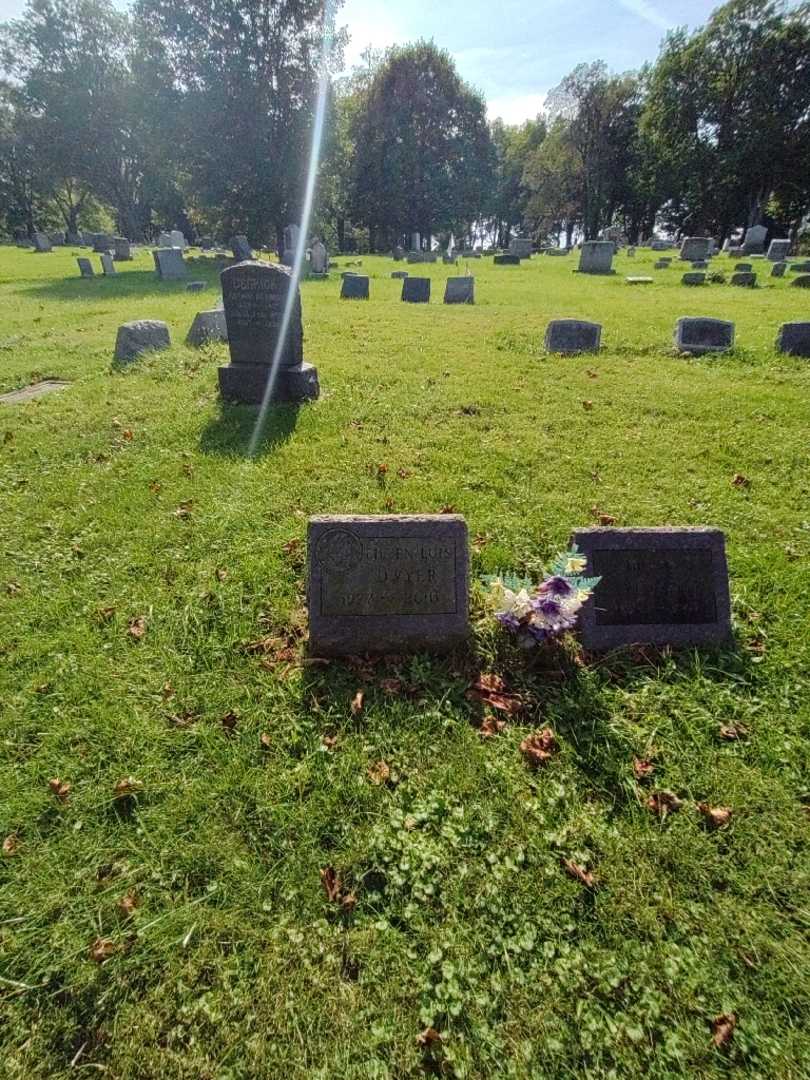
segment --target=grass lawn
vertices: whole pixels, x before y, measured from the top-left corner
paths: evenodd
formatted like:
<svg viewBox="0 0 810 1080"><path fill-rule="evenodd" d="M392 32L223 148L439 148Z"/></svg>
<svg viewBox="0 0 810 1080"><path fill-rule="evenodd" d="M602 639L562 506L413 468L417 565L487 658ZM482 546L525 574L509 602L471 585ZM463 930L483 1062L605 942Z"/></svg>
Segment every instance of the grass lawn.
<svg viewBox="0 0 810 1080"><path fill-rule="evenodd" d="M45 377L70 380L69 388L23 405L0 405L0 839L0 1075L11 1080L89 1076L231 1080L254 1078L578 1077L791 1078L810 1076L809 728L810 714L810 361L778 357L773 345L780 322L810 318L810 294L760 273L761 288L681 287L679 268L653 272L654 252L618 257L615 277L573 275L576 258L537 258L516 268L475 261L476 306L442 306L443 265L409 268L435 282L430 306L401 305L390 259L364 257L372 300L341 303L339 275L303 286L306 358L318 365L323 395L315 405L272 413L258 458L245 456L255 412L219 404L216 373L228 347L193 350L182 344L194 314L219 298L214 264L195 263L190 276L210 282L201 297L155 278L148 250L112 279L80 280L71 248L40 255L0 248L0 393ZM600 511L624 525L711 524L726 530L737 649L725 653L634 650L596 657L567 650L529 659L496 633L476 599L474 656L303 665L305 522L314 513L436 512L449 505L468 518L475 577L500 568L535 571ZM672 350L674 320L689 313L734 319L739 347L723 358L684 359ZM118 324L141 317L167 320L174 347L117 373L109 367ZM499 673L527 707L489 739L466 693L477 670ZM548 357L541 344L548 319L572 316L605 324L599 356ZM532 772L518 750L527 733L550 725L560 748L545 767ZM685 804L663 822L645 806L651 790L673 790ZM707 830L697 802L734 809L727 827ZM730 1039L716 1048L711 1023L726 1013L738 1021ZM565 858L595 874L590 889L563 870ZM636 781L633 756L654 762L652 778ZM341 880L328 900L320 875L331 867ZM655 274L653 286L628 287L626 274ZM116 797L116 784L131 776L136 793ZM721 726L746 729L737 741L720 738ZM55 777L71 787L63 800L48 785Z"/></svg>

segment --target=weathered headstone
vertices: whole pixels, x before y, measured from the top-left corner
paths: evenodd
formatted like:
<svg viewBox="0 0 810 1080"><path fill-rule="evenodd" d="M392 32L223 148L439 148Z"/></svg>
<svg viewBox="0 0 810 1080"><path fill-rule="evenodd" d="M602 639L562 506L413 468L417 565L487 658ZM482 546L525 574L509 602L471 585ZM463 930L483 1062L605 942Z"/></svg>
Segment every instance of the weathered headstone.
<svg viewBox="0 0 810 1080"><path fill-rule="evenodd" d="M405 250L399 245L397 245L393 248L392 255L394 261L402 261L405 255Z"/></svg>
<svg viewBox="0 0 810 1080"><path fill-rule="evenodd" d="M132 257L130 241L122 237L114 237L114 257L115 261L131 261Z"/></svg>
<svg viewBox="0 0 810 1080"><path fill-rule="evenodd" d="M49 236L52 246L65 246L65 233L62 231L58 231L49 234Z"/></svg>
<svg viewBox="0 0 810 1080"><path fill-rule="evenodd" d="M0 394L0 404L21 404L67 387L70 383L63 380L43 380L12 391Z"/></svg>
<svg viewBox="0 0 810 1080"><path fill-rule="evenodd" d="M724 320L705 317L683 317L676 322L675 341L677 348L681 351L696 355L715 352L723 352L733 347L735 331L734 323Z"/></svg>
<svg viewBox="0 0 810 1080"><path fill-rule="evenodd" d="M290 316L286 334L280 349L277 372L269 400L276 402L294 402L317 398L319 393L317 368L303 360L303 334L300 293L288 269L277 264L249 261L227 268L220 274L231 359L230 365L219 369L220 391L224 399L256 404L264 400L280 338L285 310L289 307Z"/></svg>
<svg viewBox="0 0 810 1080"><path fill-rule="evenodd" d="M579 620L584 649L605 650L633 644L685 646L729 644L732 639L730 601L724 534L718 528L587 528L575 531L572 540L587 561L585 575L602 577L591 598L584 606Z"/></svg>
<svg viewBox="0 0 810 1080"><path fill-rule="evenodd" d="M655 262L654 267L657 270L668 269L671 265L669 260L662 260L660 259Z"/></svg>
<svg viewBox="0 0 810 1080"><path fill-rule="evenodd" d="M782 324L777 337L776 348L778 352L799 357L810 358L810 322L792 322Z"/></svg>
<svg viewBox="0 0 810 1080"><path fill-rule="evenodd" d="M468 594L469 555L466 522L456 515L392 516L369 517L311 517L308 530L308 574L309 650L314 656L361 655L368 653L445 652L464 646L469 635Z"/></svg>
<svg viewBox="0 0 810 1080"><path fill-rule="evenodd" d="M283 230L283 246L282 263L286 266L293 267L300 239L300 229L298 225L294 224L290 224Z"/></svg>
<svg viewBox="0 0 810 1080"><path fill-rule="evenodd" d="M114 360L120 363L127 363L133 361L146 352L163 350L170 348L170 339L168 326L165 322L157 320L138 320L121 325L118 329L114 356Z"/></svg>
<svg viewBox="0 0 810 1080"><path fill-rule="evenodd" d="M532 257L533 249L533 242L530 238L516 237L509 242L508 253L516 255L522 259Z"/></svg>
<svg viewBox="0 0 810 1080"><path fill-rule="evenodd" d="M105 233L100 233L95 235L93 248L94 252L100 254L109 252L114 249L114 239L112 235Z"/></svg>
<svg viewBox="0 0 810 1080"><path fill-rule="evenodd" d="M51 252L52 248L51 242L48 234L41 232L35 232L33 237L34 249L36 253L46 253Z"/></svg>
<svg viewBox="0 0 810 1080"><path fill-rule="evenodd" d="M76 259L82 278L93 278L95 275L90 259L85 257L80 257Z"/></svg>
<svg viewBox="0 0 810 1080"><path fill-rule="evenodd" d="M585 241L582 246L578 269L580 273L597 274L608 274L613 273L612 264L615 249L612 241Z"/></svg>
<svg viewBox="0 0 810 1080"><path fill-rule="evenodd" d="M493 264L499 266L508 265L513 266L520 265L521 261L520 257L516 255L507 253L503 254L494 255Z"/></svg>
<svg viewBox="0 0 810 1080"><path fill-rule="evenodd" d="M117 272L112 255L107 252L105 252L100 255L100 261L104 277L105 276L112 276L117 274Z"/></svg>
<svg viewBox="0 0 810 1080"><path fill-rule="evenodd" d="M187 334L186 341L188 345L198 347L211 342L224 342L228 340L227 324L224 309L214 309L208 311L198 312Z"/></svg>
<svg viewBox="0 0 810 1080"><path fill-rule="evenodd" d="M169 248L173 246L171 232L164 231L159 233L158 243L158 247L165 247Z"/></svg>
<svg viewBox="0 0 810 1080"><path fill-rule="evenodd" d="M572 355L587 352L598 352L600 348L602 325L581 320L569 319L561 319L550 322L547 328L545 336L545 347L549 352Z"/></svg>
<svg viewBox="0 0 810 1080"><path fill-rule="evenodd" d="M628 258L635 258L636 253L636 249L633 245L627 248L626 254Z"/></svg>
<svg viewBox="0 0 810 1080"><path fill-rule="evenodd" d="M679 259L691 262L705 260L709 253L711 240L707 237L688 237L683 240L680 251Z"/></svg>
<svg viewBox="0 0 810 1080"><path fill-rule="evenodd" d="M798 263L791 263L789 268L792 273L810 273L810 262L802 262Z"/></svg>
<svg viewBox="0 0 810 1080"><path fill-rule="evenodd" d="M765 243L767 235L767 228L761 225L751 226L746 232L742 246L744 254L748 255L753 254L760 254L764 252Z"/></svg>
<svg viewBox="0 0 810 1080"><path fill-rule="evenodd" d="M235 259L239 262L248 261L252 260L253 255L252 250L247 238L244 234L237 234L231 238L230 245Z"/></svg>
<svg viewBox="0 0 810 1080"><path fill-rule="evenodd" d="M182 251L178 248L170 247L168 248L160 248L153 251L153 257L156 271L161 280L183 280L187 275L187 270Z"/></svg>
<svg viewBox="0 0 810 1080"><path fill-rule="evenodd" d="M768 260L775 263L786 261L790 254L792 244L790 239L773 239L770 244L767 253Z"/></svg>
<svg viewBox="0 0 810 1080"><path fill-rule="evenodd" d="M735 272L739 272L744 273L753 271L753 265L749 262L740 262L735 265Z"/></svg>
<svg viewBox="0 0 810 1080"><path fill-rule="evenodd" d="M342 281L340 297L343 299L368 300L370 295L369 289L370 279L365 276L350 273L342 275Z"/></svg>
<svg viewBox="0 0 810 1080"><path fill-rule="evenodd" d="M738 272L731 275L730 284L733 286L753 288L756 287L757 279L756 273L750 272Z"/></svg>
<svg viewBox="0 0 810 1080"><path fill-rule="evenodd" d="M183 251L188 246L184 234L179 230L173 230L170 232L171 242L171 246L178 247Z"/></svg>
<svg viewBox="0 0 810 1080"><path fill-rule="evenodd" d="M777 262L773 264L771 272L771 277L778 278L784 277L787 266L787 262Z"/></svg>
<svg viewBox="0 0 810 1080"><path fill-rule="evenodd" d="M475 279L471 276L447 278L445 290L444 299L444 304L474 304L474 291Z"/></svg>
<svg viewBox="0 0 810 1080"><path fill-rule="evenodd" d="M650 245L650 249L653 251L663 251L671 249L673 245L670 241L659 239L653 239Z"/></svg>
<svg viewBox="0 0 810 1080"><path fill-rule="evenodd" d="M629 276L625 279L627 284L634 285L644 285L653 283L653 278L646 276Z"/></svg>
<svg viewBox="0 0 810 1080"><path fill-rule="evenodd" d="M799 276L792 280L791 285L800 288L810 288L810 274Z"/></svg>
<svg viewBox="0 0 810 1080"><path fill-rule="evenodd" d="M326 274L328 269L328 255L326 247L320 240L316 240L311 249L310 263L313 274L320 275Z"/></svg>
<svg viewBox="0 0 810 1080"><path fill-rule="evenodd" d="M708 260L697 260L691 263L691 270L704 270L708 269L709 265Z"/></svg>
<svg viewBox="0 0 810 1080"><path fill-rule="evenodd" d="M692 271L684 274L681 280L682 284L688 286L697 286L705 284L706 280L706 273L699 271Z"/></svg>
<svg viewBox="0 0 810 1080"><path fill-rule="evenodd" d="M449 254L442 254L442 261L444 265L450 265L454 266L457 265L458 261L457 257Z"/></svg>
<svg viewBox="0 0 810 1080"><path fill-rule="evenodd" d="M428 303L430 299L431 287L431 278L413 277L409 277L403 280L401 298L402 302L413 303Z"/></svg>
<svg viewBox="0 0 810 1080"><path fill-rule="evenodd" d="M421 251L421 237L419 232L415 231L411 234L411 251Z"/></svg>

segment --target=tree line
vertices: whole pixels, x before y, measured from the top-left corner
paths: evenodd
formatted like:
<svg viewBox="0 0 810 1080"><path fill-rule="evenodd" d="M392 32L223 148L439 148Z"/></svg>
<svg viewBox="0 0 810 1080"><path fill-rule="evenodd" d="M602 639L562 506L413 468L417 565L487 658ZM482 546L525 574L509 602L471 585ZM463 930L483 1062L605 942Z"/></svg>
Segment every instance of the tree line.
<svg viewBox="0 0 810 1080"><path fill-rule="evenodd" d="M427 41L366 54L351 75L341 76L346 33L330 24L330 99L312 231L340 250L384 250L411 237L505 244L518 233L546 244L593 238L615 226L633 243L660 230L725 238L738 228L763 223L780 235L798 236L810 212L810 2L790 7L781 0L729 0L697 31L675 30L665 37L657 60L635 72L614 74L601 62L579 65L549 93L542 114L520 126L488 121L485 100L460 78L450 55ZM64 229L68 234L105 224L133 240L151 240L161 228L179 228L193 236L246 233L254 245L281 246L283 226L299 219L313 123L325 20L334 17L335 0L138 0L125 12L106 0L29 0L21 18L0 25L0 232Z"/></svg>

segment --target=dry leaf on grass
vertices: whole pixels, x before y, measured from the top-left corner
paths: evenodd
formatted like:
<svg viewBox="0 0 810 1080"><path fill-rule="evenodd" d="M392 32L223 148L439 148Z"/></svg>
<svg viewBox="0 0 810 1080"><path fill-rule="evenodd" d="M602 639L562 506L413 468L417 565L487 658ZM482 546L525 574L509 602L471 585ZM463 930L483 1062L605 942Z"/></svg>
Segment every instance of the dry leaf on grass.
<svg viewBox="0 0 810 1080"><path fill-rule="evenodd" d="M594 506L591 509L591 514L597 521L600 526L606 527L614 525L616 521L615 516L602 511L598 507Z"/></svg>
<svg viewBox="0 0 810 1080"><path fill-rule="evenodd" d="M272 746L272 742L270 734L266 732L260 734L259 742L261 750L265 752L269 751Z"/></svg>
<svg viewBox="0 0 810 1080"><path fill-rule="evenodd" d="M715 1047L721 1048L727 1045L730 1041L737 1024L737 1017L735 1013L729 1014L722 1014L715 1017L711 1024L712 1036L712 1041Z"/></svg>
<svg viewBox="0 0 810 1080"><path fill-rule="evenodd" d="M116 798L125 798L133 796L143 789L143 783L132 776L121 778L115 785L114 792Z"/></svg>
<svg viewBox="0 0 810 1080"><path fill-rule="evenodd" d="M731 485L740 488L746 488L750 487L751 482L749 478L740 473L736 473L732 479Z"/></svg>
<svg viewBox="0 0 810 1080"><path fill-rule="evenodd" d="M697 808L703 817L706 825L711 829L719 829L729 824L733 814L732 808L728 807L713 807L704 802L697 803Z"/></svg>
<svg viewBox="0 0 810 1080"><path fill-rule="evenodd" d="M5 588L7 595L12 596L19 594L22 590L22 586L16 581L10 581L5 584Z"/></svg>
<svg viewBox="0 0 810 1080"><path fill-rule="evenodd" d="M416 1041L419 1046L425 1049L429 1049L435 1045L441 1043L442 1039L442 1035L433 1027L427 1027L416 1036Z"/></svg>
<svg viewBox="0 0 810 1080"><path fill-rule="evenodd" d="M141 640L144 636L146 632L146 620L144 616L139 616L130 620L128 626L128 632L131 637L136 640Z"/></svg>
<svg viewBox="0 0 810 1080"><path fill-rule="evenodd" d="M655 813L663 820L671 813L675 812L680 809L683 804L681 799L676 796L673 792L666 790L653 792L647 800L646 805L649 810Z"/></svg>
<svg viewBox="0 0 810 1080"><path fill-rule="evenodd" d="M457 513L456 507L451 504L444 504L440 510L440 514L447 515L452 515Z"/></svg>
<svg viewBox="0 0 810 1080"><path fill-rule="evenodd" d="M357 715L361 713L364 707L364 702L365 694L363 690L358 690L352 700L350 708L352 715Z"/></svg>
<svg viewBox="0 0 810 1080"><path fill-rule="evenodd" d="M587 888L592 889L596 887L596 881L592 873L586 870L571 859L562 859L562 865L568 874Z"/></svg>
<svg viewBox="0 0 810 1080"><path fill-rule="evenodd" d="M120 916L125 919L129 919L133 916L136 909L139 905L140 901L135 891L131 891L120 898L116 906Z"/></svg>
<svg viewBox="0 0 810 1080"><path fill-rule="evenodd" d="M71 784L56 777L49 780L49 786L54 795L62 802L67 802L71 789Z"/></svg>
<svg viewBox="0 0 810 1080"><path fill-rule="evenodd" d="M356 898L353 893L346 892L337 871L331 865L320 870L321 883L328 901L332 903L338 904L346 910L350 911L356 906Z"/></svg>
<svg viewBox="0 0 810 1080"><path fill-rule="evenodd" d="M524 702L520 696L506 690L506 686L503 679L495 674L481 674L467 691L468 699L481 701L495 709L512 714L520 712L524 706Z"/></svg>
<svg viewBox="0 0 810 1080"><path fill-rule="evenodd" d="M19 851L19 839L16 834L12 833L5 838L2 845L3 854L7 856L13 856Z"/></svg>
<svg viewBox="0 0 810 1080"><path fill-rule="evenodd" d="M654 771L655 767L654 763L647 759L641 759L634 755L633 760L633 770L636 780L641 782L649 779Z"/></svg>
<svg viewBox="0 0 810 1080"><path fill-rule="evenodd" d="M748 729L743 725L738 723L719 727L719 737L727 741L735 741L747 737L748 733Z"/></svg>
<svg viewBox="0 0 810 1080"><path fill-rule="evenodd" d="M108 938L100 938L95 939L91 947L91 957L96 963L101 964L111 957L118 949L118 947L115 942Z"/></svg>
<svg viewBox="0 0 810 1080"><path fill-rule="evenodd" d="M224 582L228 577L228 573L227 569L223 568L217 568L215 571L215 575L216 579L220 582Z"/></svg>
<svg viewBox="0 0 810 1080"><path fill-rule="evenodd" d="M238 717L236 713L232 711L229 711L221 717L221 724L226 733L230 735L235 731L238 723Z"/></svg>
<svg viewBox="0 0 810 1080"><path fill-rule="evenodd" d="M388 765L383 759L373 765L367 770L368 776L372 784L379 786L383 785L389 780L391 773Z"/></svg>
<svg viewBox="0 0 810 1080"><path fill-rule="evenodd" d="M484 738L491 738L502 732L507 726L506 721L493 715L488 715L482 722L478 730L479 734Z"/></svg>
<svg viewBox="0 0 810 1080"><path fill-rule="evenodd" d="M552 729L546 728L527 737L520 743L520 750L529 765L536 768L548 761L558 749L558 744Z"/></svg>
<svg viewBox="0 0 810 1080"><path fill-rule="evenodd" d="M587 411L593 410L593 400L583 400L582 403L583 408Z"/></svg>

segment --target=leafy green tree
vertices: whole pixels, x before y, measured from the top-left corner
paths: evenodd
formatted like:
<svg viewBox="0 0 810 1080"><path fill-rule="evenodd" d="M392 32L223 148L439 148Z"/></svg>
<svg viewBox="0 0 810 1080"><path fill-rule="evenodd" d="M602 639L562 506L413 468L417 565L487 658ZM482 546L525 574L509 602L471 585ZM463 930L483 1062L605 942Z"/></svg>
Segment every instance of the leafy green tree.
<svg viewBox="0 0 810 1080"><path fill-rule="evenodd" d="M439 231L462 236L490 212L495 176L495 153L486 120L485 104L480 95L461 81L449 55L426 41L391 50L373 78L352 123L351 137L355 148L352 209L355 220L369 226L372 250L418 231L424 239Z"/></svg>
<svg viewBox="0 0 810 1080"><path fill-rule="evenodd" d="M534 234L543 237L565 237L566 247L571 245L574 232L582 228L585 196L585 184L583 162L570 140L567 121L558 118L552 125L545 139L527 161L524 174L524 182L529 193L526 214Z"/></svg>
<svg viewBox="0 0 810 1080"><path fill-rule="evenodd" d="M546 138L547 128L543 117L539 116L534 120L527 121L520 125L506 125L499 119L492 122L491 132L496 154L496 171L497 179L493 208L494 230L498 247L506 247L512 233L521 231L530 226L526 216L530 193L525 177L528 163Z"/></svg>

